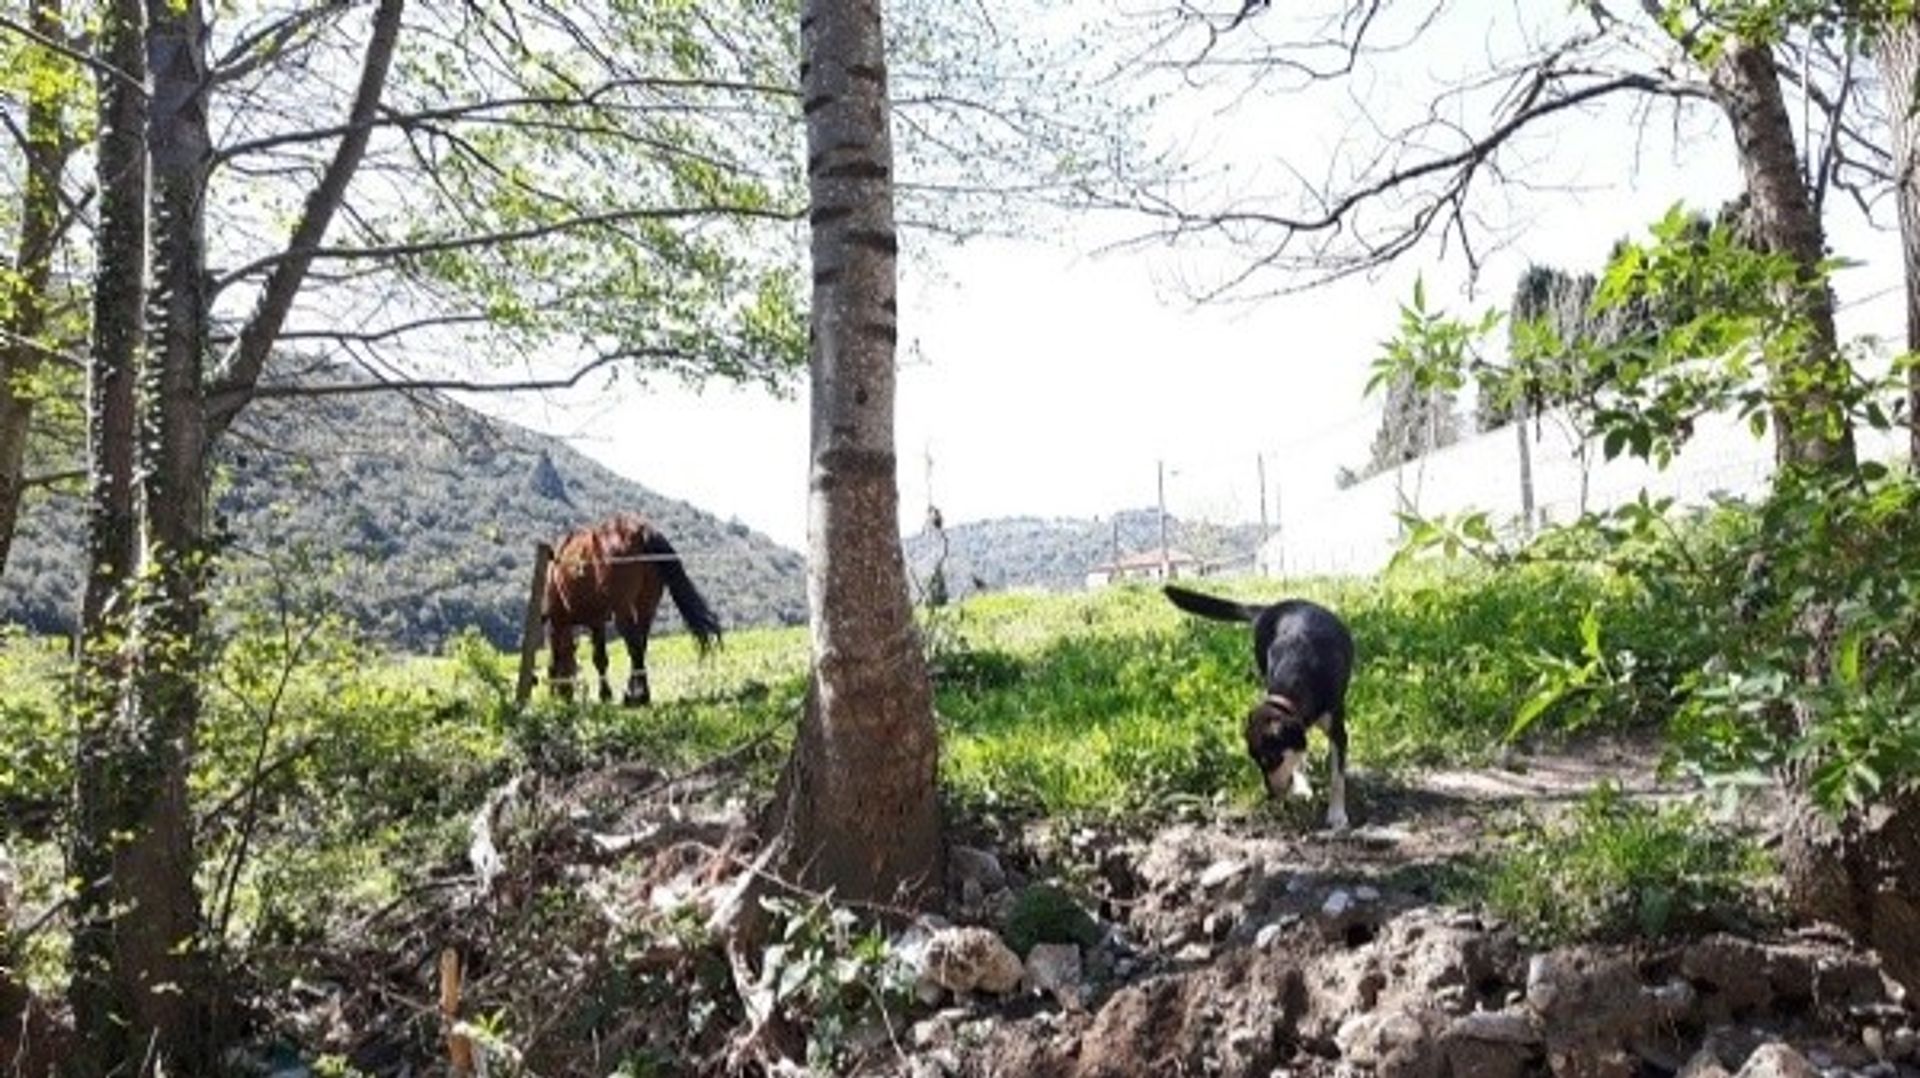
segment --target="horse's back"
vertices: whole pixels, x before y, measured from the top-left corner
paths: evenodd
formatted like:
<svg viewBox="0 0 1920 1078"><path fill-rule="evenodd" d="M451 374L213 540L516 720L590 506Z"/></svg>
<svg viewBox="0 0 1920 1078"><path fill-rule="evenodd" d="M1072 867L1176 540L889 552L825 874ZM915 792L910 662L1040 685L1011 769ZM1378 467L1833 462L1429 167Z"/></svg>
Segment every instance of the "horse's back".
<svg viewBox="0 0 1920 1078"><path fill-rule="evenodd" d="M622 512L597 525L579 529L563 538L556 546L547 581L546 602L547 616L578 624L597 624L613 617L650 621L651 607L658 604L661 588L659 573L643 554L655 529L639 514Z"/></svg>

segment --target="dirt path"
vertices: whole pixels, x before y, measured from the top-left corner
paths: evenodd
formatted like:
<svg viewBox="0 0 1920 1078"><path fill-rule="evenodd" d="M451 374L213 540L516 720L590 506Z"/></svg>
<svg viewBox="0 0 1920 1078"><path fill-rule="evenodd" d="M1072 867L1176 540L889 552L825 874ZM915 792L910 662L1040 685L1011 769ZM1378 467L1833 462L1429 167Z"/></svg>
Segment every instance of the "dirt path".
<svg viewBox="0 0 1920 1078"><path fill-rule="evenodd" d="M1649 743L1602 741L1514 758L1497 767L1435 771L1396 779L1358 774L1354 786L1357 827L1344 835L1306 831L1299 810L1177 823L1134 834L1040 829L1001 853L1030 873L1073 880L1098 898L1102 942L1082 951L1077 999L967 1000L913 1026L912 1049L894 1068L915 1074L1114 1076L1135 1074L1472 1076L1569 1075L1920 1075L1920 1023L1871 956L1818 933L1749 940L1727 936L1609 948L1531 949L1506 927L1437 901L1448 864L1488 851L1523 817L1567 811L1604 782L1637 799L1668 799L1686 791L1656 776L1657 752ZM990 924L1007 920L1007 896L1027 880L1016 870L1001 894L962 880L962 891L979 899L960 916Z"/></svg>

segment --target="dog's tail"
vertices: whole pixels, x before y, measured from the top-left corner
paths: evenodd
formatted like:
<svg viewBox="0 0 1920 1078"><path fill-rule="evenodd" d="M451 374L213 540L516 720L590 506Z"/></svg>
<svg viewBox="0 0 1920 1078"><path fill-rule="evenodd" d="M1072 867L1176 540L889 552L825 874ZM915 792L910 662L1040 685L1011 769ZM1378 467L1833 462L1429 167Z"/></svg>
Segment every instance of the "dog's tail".
<svg viewBox="0 0 1920 1078"><path fill-rule="evenodd" d="M1172 585L1165 585L1163 589L1164 594L1175 606L1190 613L1214 620L1251 623L1256 620L1264 607L1241 603L1192 591Z"/></svg>

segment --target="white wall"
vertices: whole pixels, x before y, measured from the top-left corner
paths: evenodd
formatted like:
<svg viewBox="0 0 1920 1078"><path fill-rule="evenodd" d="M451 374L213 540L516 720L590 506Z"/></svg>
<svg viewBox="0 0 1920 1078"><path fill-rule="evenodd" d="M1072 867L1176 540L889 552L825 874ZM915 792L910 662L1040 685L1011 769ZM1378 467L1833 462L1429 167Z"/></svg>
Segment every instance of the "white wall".
<svg viewBox="0 0 1920 1078"><path fill-rule="evenodd" d="M1257 568L1266 575L1364 575L1382 570L1399 546L1401 535L1396 510L1404 506L1426 517L1480 510L1489 512L1498 528L1515 529L1521 513L1520 452L1514 427L1506 426L1478 435L1311 504L1283 507L1278 531L1261 548ZM1604 462L1597 442L1589 446L1584 470L1565 417L1550 415L1528 426L1536 512L1557 523L1580 515L1585 471L1585 509L1601 510L1636 500L1642 491L1655 498L1672 497L1681 505L1705 505L1717 495L1742 496L1761 492L1772 472L1773 438L1756 438L1734 417L1713 416L1698 423L1693 437L1664 471L1625 456ZM1861 456L1891 460L1902 453L1904 432L1859 431Z"/></svg>

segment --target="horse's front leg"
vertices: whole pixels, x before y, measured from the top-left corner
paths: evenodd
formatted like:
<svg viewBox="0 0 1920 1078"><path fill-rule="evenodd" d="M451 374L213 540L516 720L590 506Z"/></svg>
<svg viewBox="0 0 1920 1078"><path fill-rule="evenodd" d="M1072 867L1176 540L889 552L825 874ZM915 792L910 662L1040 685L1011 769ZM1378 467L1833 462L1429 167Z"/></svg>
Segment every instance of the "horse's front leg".
<svg viewBox="0 0 1920 1078"><path fill-rule="evenodd" d="M555 619L549 622L549 644L550 656L549 687L551 696L571 702L577 668L576 640L572 624Z"/></svg>
<svg viewBox="0 0 1920 1078"><path fill-rule="evenodd" d="M648 627L631 618L618 618L617 625L629 653L631 670L623 702L625 706L649 706L651 701L650 690L646 664L646 655L648 644Z"/></svg>
<svg viewBox="0 0 1920 1078"><path fill-rule="evenodd" d="M606 629L604 623L596 623L591 629L593 649L593 659L598 676L598 686L599 698L602 703L611 702L612 695L608 677L609 657L607 648Z"/></svg>

